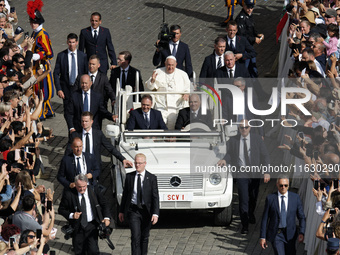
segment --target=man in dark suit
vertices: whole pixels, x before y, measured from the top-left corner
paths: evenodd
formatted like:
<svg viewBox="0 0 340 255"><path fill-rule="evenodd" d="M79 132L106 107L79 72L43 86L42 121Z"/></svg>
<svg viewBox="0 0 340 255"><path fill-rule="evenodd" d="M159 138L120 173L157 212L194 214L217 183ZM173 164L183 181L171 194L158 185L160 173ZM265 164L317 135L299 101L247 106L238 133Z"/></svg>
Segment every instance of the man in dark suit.
<svg viewBox="0 0 340 255"><path fill-rule="evenodd" d="M230 138L227 143L227 153L225 157L217 163L220 166L226 166L227 163L237 167L240 172L236 175L237 181L239 200L239 211L242 225L241 234L248 234L248 227L249 223L253 224L257 223L253 212L255 211L261 176L254 173L243 171L248 169L252 166L258 166L262 165L265 166L269 165L269 154L261 136L249 132L251 128L248 123L248 120L240 120L241 124L239 126L239 134ZM270 179L270 174L264 174L264 182L267 183Z"/></svg>
<svg viewBox="0 0 340 255"><path fill-rule="evenodd" d="M227 33L226 40L227 44L226 45L226 51L232 51L235 55L236 61L241 63L245 63L246 60L249 59L256 57L256 53L253 47L248 41L245 37L239 36L236 35L238 30L236 21L229 21L226 29Z"/></svg>
<svg viewBox="0 0 340 255"><path fill-rule="evenodd" d="M83 112L81 116L82 132L78 133L79 132L74 132L71 134L71 138L79 137L83 142L82 152L93 154L96 162L101 162L101 148L102 146L110 153L123 163L124 168L133 167L133 163L125 158L112 144L105 136L103 132L100 130L92 128L93 120L93 114L90 112ZM70 149L69 145L67 151L69 151Z"/></svg>
<svg viewBox="0 0 340 255"><path fill-rule="evenodd" d="M248 78L249 74L243 63L236 62L236 58L234 53L231 51L226 51L224 55L224 62L226 64L222 67L217 69L216 72L216 76L219 83L226 83L226 84L230 83L230 80L225 80L239 77Z"/></svg>
<svg viewBox="0 0 340 255"><path fill-rule="evenodd" d="M223 67L224 65L224 59L223 55L225 51L226 47L226 42L225 38L221 37L217 37L215 40L214 47L214 52L210 55L206 57L202 66L200 74L200 79L201 83L208 82L208 84L213 84L206 79L203 78L211 78L215 77L215 73L217 69Z"/></svg>
<svg viewBox="0 0 340 255"><path fill-rule="evenodd" d="M71 149L72 147L72 152L64 156L61 162L57 176L58 181L63 185L66 189L71 188L71 189L75 187L74 177L81 173L85 174L90 181L90 185L91 184L95 185L99 175L100 171L99 165L97 160L91 154L86 152L82 153L83 146L83 142L79 137L75 137L72 141Z"/></svg>
<svg viewBox="0 0 340 255"><path fill-rule="evenodd" d="M74 84L77 76L87 73L87 58L86 54L81 51L77 50L78 42L78 37L75 33L70 33L67 38L68 49L58 53L54 71L53 75L54 75L55 88L56 88L58 96L63 99L64 111L65 115L65 110L69 102L72 93L75 89Z"/></svg>
<svg viewBox="0 0 340 255"><path fill-rule="evenodd" d="M68 190L65 189L62 197L58 211L69 223L73 227L74 231L72 235L72 244L76 255L88 254L95 255L100 255L98 244L98 227L103 221L107 228L110 224L110 214L109 209L106 205L105 199L100 191L94 188L94 190L87 185L88 181L87 177L83 174L80 174L75 177L75 185L76 189Z"/></svg>
<svg viewBox="0 0 340 255"><path fill-rule="evenodd" d="M289 180L287 177L282 177L277 179L277 185L278 191L267 196L261 224L260 238L260 244L263 250L267 248L267 240L272 243L275 254L286 255L284 254L295 255L296 251L295 246L297 234L296 221L296 216L299 221L299 230L298 241L303 243L306 225L306 221L301 200L298 194L292 192L288 192Z"/></svg>
<svg viewBox="0 0 340 255"><path fill-rule="evenodd" d="M191 60L191 57L188 45L185 43L180 41L181 35L181 27L178 25L172 25L170 28L170 33L171 31L174 35L167 46L163 49L157 48L154 54L153 59L153 66L164 67L166 58L170 55L172 55L176 58L177 62L177 68L178 68L186 72L191 79L193 71ZM160 41L157 41L157 46ZM185 67L183 66L185 61Z"/></svg>
<svg viewBox="0 0 340 255"><path fill-rule="evenodd" d="M79 45L79 49L87 54L88 58L93 55L98 55L99 59L100 57L101 66L99 70L104 74L106 74L108 69L113 69L117 64L116 57L113 44L112 43L111 35L109 29L100 26L102 21L101 20L101 14L97 12L91 13L91 26L86 28L82 29L80 33ZM107 55L108 53L112 65L109 66Z"/></svg>
<svg viewBox="0 0 340 255"><path fill-rule="evenodd" d="M122 223L124 220L124 215L127 211L127 217L131 231L131 245L132 255L139 255L141 254L146 255L148 250L148 240L151 224L154 225L158 222L159 212L159 196L156 176L145 170L146 164L146 156L140 153L135 156L135 163L136 171L127 174L126 176L122 200L119 215L119 219Z"/></svg>
<svg viewBox="0 0 340 255"><path fill-rule="evenodd" d="M139 91L144 91L143 80L142 82L142 77L139 70L135 68L130 65L132 58L132 54L128 51L124 51L120 52L117 59L119 67L114 68L111 72L110 82L113 89L113 92L116 93L117 78L120 82L120 87L125 90L125 86L128 85L132 86L134 92L136 92L137 91L136 86L136 74L138 71L139 77L139 88L138 86Z"/></svg>
<svg viewBox="0 0 340 255"><path fill-rule="evenodd" d="M179 111L175 126L175 129L182 129L189 124L197 122L206 124L211 130L213 127L213 123L211 112L207 109L206 115L202 115L200 98L198 94L191 94L189 98L189 107L187 107Z"/></svg>
<svg viewBox="0 0 340 255"><path fill-rule="evenodd" d="M96 92L91 90L92 83L89 75L85 74L80 77L81 92L80 90L72 94L71 97L70 103L67 108L66 120L70 133L75 132L73 131L81 132L82 129L81 124L81 116L82 112L89 111L93 114L93 127L97 129L101 129L101 119L105 117L110 120L115 120L116 116L107 111L104 106L104 101L102 95Z"/></svg>
<svg viewBox="0 0 340 255"><path fill-rule="evenodd" d="M250 120L253 119L260 119L260 117L250 112L248 105L248 93L246 81L243 77L238 77L233 80L233 84L241 90L243 95L244 103L244 113L239 115L234 114L234 99L232 93L229 91L222 91L223 99L222 112L222 118L228 120L228 123L234 122L232 123L238 122L244 119ZM253 126L260 126L251 130L254 131L258 131L258 134L264 137L264 130L259 121L253 121ZM255 92L253 90L252 95L252 104L255 109L259 109L259 105L257 97ZM239 106L242 101L238 101L237 105Z"/></svg>
<svg viewBox="0 0 340 255"><path fill-rule="evenodd" d="M127 122L126 127L127 130L144 129L161 129L166 130L168 129L163 119L160 111L151 108L152 106L152 97L149 95L143 95L141 102L141 108L136 109L130 112L130 116Z"/></svg>
<svg viewBox="0 0 340 255"><path fill-rule="evenodd" d="M99 57L97 55L93 55L89 58L88 67L88 75L89 75L91 79L92 85L91 90L100 93L104 99L104 107L107 108L107 103L109 98L111 100L111 104L114 105L115 99L115 93L112 88L107 77L106 72L105 74L99 71L99 69L101 65ZM76 91L81 89L80 82L80 77L82 76L78 76L75 82L75 87Z"/></svg>

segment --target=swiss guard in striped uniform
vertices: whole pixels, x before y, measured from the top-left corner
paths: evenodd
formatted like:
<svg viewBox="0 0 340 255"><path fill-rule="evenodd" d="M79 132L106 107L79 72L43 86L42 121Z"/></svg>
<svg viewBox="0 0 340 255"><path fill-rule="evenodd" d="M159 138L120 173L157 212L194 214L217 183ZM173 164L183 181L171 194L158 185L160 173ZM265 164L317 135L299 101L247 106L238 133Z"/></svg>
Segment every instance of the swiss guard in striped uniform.
<svg viewBox="0 0 340 255"><path fill-rule="evenodd" d="M29 1L27 4L27 12L29 16L31 26L33 30L31 37L33 37L35 41L32 49L33 55L33 73L36 73L38 69L42 68L44 72L47 68L47 64L53 57L53 52L49 35L43 27L44 19L41 13L41 9L44 3L40 0L36 0L34 1ZM39 117L43 119L54 116L54 112L51 105L50 100L54 95L54 84L52 72L50 72L46 78L38 84L35 85L35 93L39 96L39 90L42 89L44 97L44 102L42 111Z"/></svg>

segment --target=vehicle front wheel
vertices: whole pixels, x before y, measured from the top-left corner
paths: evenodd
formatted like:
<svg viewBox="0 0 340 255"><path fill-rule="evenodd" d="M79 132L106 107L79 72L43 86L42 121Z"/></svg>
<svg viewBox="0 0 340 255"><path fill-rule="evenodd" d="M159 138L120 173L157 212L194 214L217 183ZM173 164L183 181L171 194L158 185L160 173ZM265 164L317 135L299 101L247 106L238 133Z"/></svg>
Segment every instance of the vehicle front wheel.
<svg viewBox="0 0 340 255"><path fill-rule="evenodd" d="M214 224L217 226L228 226L231 224L232 220L232 203L231 205L225 208L219 208L214 210Z"/></svg>

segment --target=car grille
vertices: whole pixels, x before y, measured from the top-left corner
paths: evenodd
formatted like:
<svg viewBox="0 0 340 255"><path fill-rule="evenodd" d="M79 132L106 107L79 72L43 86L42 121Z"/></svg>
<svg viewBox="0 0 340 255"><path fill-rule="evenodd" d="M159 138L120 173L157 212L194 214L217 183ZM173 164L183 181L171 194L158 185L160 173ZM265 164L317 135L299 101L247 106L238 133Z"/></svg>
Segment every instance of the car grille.
<svg viewBox="0 0 340 255"><path fill-rule="evenodd" d="M203 187L203 175L201 174L181 174L175 175L159 174L158 176L157 174L158 188L161 189L202 189ZM178 177L177 180L180 179L180 183L178 186L172 185L170 184L170 180L175 177Z"/></svg>

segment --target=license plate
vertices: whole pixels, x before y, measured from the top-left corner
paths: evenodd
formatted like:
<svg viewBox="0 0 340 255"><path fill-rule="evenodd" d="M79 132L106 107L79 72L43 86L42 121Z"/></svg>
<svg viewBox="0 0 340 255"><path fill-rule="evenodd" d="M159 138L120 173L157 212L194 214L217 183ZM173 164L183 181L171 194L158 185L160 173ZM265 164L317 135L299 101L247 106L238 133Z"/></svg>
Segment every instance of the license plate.
<svg viewBox="0 0 340 255"><path fill-rule="evenodd" d="M161 197L162 199L162 201L192 201L193 199L193 193L188 192L186 193L163 193Z"/></svg>

